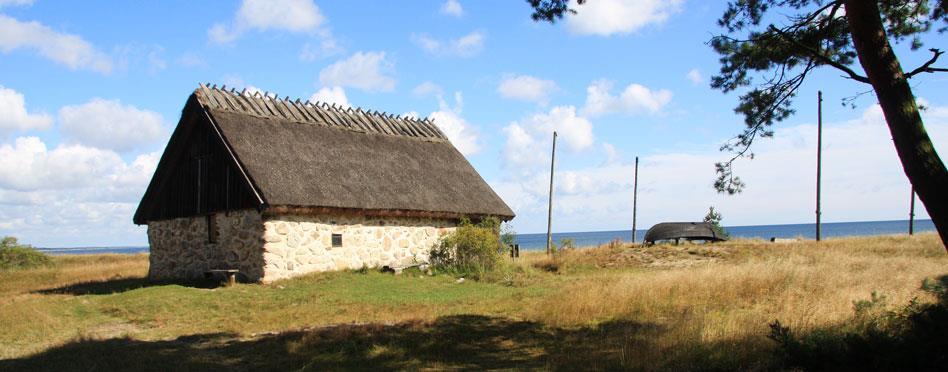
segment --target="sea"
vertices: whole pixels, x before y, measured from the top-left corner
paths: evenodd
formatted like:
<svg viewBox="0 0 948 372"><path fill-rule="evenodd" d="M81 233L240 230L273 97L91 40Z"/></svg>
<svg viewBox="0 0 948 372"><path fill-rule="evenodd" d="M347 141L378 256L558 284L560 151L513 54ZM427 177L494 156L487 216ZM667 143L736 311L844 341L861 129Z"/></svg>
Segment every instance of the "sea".
<svg viewBox="0 0 948 372"><path fill-rule="evenodd" d="M827 238L849 236L864 236L898 234L908 234L908 220L822 223L822 236ZM815 239L815 224L758 225L754 226L726 226L725 228L731 237L768 239L773 238L794 238ZM552 234L553 241L558 243L564 239L572 239L577 247L596 246L615 240L631 241L631 230L617 230L615 231L565 232L557 232ZM74 254L136 254L148 252L148 246L125 246L121 247L86 247L64 248L37 248L39 250L52 255ZM517 234L516 241L522 250L535 250L546 249L546 233ZM915 232L935 231L933 220L927 220L915 220L914 227ZM641 241L647 230L637 230L637 240Z"/></svg>

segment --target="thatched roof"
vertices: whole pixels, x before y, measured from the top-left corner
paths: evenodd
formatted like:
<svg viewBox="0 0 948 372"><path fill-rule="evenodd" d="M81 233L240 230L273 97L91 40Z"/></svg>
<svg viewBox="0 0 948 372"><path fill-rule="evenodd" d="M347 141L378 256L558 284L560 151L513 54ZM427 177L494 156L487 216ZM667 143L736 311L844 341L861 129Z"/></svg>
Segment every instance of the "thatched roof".
<svg viewBox="0 0 948 372"><path fill-rule="evenodd" d="M663 222L655 225L647 231L644 240L647 243L653 243L660 240L680 239L716 241L727 240L727 237L717 233L711 224L706 222Z"/></svg>
<svg viewBox="0 0 948 372"><path fill-rule="evenodd" d="M408 215L450 217L496 216L508 221L515 215L431 120L402 117L295 100L273 98L259 93L251 94L200 85L187 105L199 105L204 116L221 138L223 146L232 156L234 163L260 201L261 209L282 212L319 211L323 213L335 211L362 212L368 211L386 215ZM142 208L149 198L150 186L136 215L136 222L150 219ZM170 142L161 163L171 158L167 153L173 146ZM177 131L171 141L188 136Z"/></svg>

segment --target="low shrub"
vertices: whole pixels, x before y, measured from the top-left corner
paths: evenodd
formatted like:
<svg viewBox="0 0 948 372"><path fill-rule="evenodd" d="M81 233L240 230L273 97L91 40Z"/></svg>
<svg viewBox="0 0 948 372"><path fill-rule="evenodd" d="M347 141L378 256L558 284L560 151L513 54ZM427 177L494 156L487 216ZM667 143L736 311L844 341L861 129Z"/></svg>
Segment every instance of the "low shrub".
<svg viewBox="0 0 948 372"><path fill-rule="evenodd" d="M847 324L839 327L819 329L798 335L776 321L770 324L771 332L769 337L777 343L778 356L785 366L792 369L815 370L942 370L948 362L948 274L936 280L924 280L921 288L935 297L938 302L924 304L915 299L903 307L895 310L887 310L885 297L874 293L870 299L854 302L854 318Z"/></svg>
<svg viewBox="0 0 948 372"><path fill-rule="evenodd" d="M437 269L457 275L478 279L495 268L501 260L503 251L499 234L500 228L500 222L492 218L486 218L476 224L466 219L462 219L455 231L443 237L430 253L431 264Z"/></svg>
<svg viewBox="0 0 948 372"><path fill-rule="evenodd" d="M729 237L729 233L726 230L721 224L722 216L719 212L716 212L713 206L711 206L708 213L704 217L704 222L711 224L712 228L714 229L715 233L726 238Z"/></svg>
<svg viewBox="0 0 948 372"><path fill-rule="evenodd" d="M8 236L0 240L0 270L13 270L34 268L44 266L50 266L52 262L51 258L47 255L38 251L29 245L19 244L15 237Z"/></svg>
<svg viewBox="0 0 948 372"><path fill-rule="evenodd" d="M549 258L549 256L538 260L533 263L533 267L546 272L555 273L559 271L561 266L561 260L554 256Z"/></svg>

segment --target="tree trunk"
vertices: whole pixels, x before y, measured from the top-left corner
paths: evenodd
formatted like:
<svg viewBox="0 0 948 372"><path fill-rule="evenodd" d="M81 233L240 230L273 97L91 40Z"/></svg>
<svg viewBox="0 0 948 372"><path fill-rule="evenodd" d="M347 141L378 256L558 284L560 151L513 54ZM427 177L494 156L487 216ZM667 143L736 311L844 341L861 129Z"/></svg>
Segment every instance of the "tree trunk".
<svg viewBox="0 0 948 372"><path fill-rule="evenodd" d="M925 129L913 94L898 59L891 47L884 29L877 0L846 0L845 5L846 15L853 40L860 62L872 85L885 117L904 171L932 219L944 246L948 249L948 177L948 172L938 155Z"/></svg>

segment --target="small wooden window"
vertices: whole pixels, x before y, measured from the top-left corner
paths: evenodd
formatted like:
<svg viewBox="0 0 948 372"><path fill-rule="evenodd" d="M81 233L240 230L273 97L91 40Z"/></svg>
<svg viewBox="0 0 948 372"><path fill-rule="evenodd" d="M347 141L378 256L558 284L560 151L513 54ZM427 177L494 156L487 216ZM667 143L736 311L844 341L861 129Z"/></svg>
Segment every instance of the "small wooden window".
<svg viewBox="0 0 948 372"><path fill-rule="evenodd" d="M208 243L218 243L218 231L217 220L214 215L206 215L207 239Z"/></svg>
<svg viewBox="0 0 948 372"><path fill-rule="evenodd" d="M342 234L332 234L331 239L332 247L341 247L342 245Z"/></svg>

